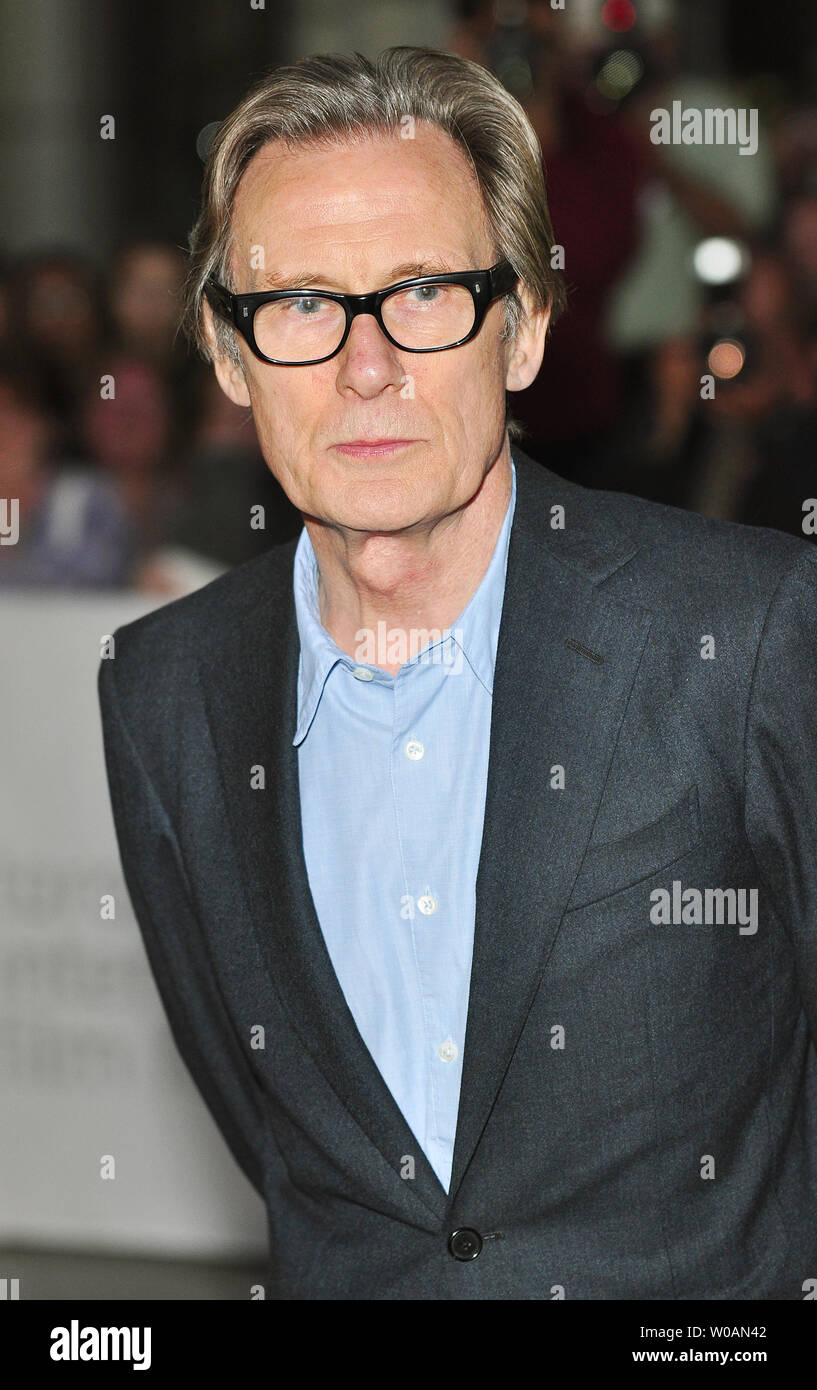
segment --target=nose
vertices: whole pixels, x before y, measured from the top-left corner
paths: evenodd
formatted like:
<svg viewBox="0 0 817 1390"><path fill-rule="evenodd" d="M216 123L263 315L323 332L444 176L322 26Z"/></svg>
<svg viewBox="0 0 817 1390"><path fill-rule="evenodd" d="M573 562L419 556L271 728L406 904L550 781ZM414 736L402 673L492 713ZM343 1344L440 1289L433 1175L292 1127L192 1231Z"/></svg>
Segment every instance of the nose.
<svg viewBox="0 0 817 1390"><path fill-rule="evenodd" d="M351 391L365 398L371 398L389 386L403 387L406 375L396 348L390 343L372 314L360 313L354 317L347 340L337 359L337 386L339 391Z"/></svg>

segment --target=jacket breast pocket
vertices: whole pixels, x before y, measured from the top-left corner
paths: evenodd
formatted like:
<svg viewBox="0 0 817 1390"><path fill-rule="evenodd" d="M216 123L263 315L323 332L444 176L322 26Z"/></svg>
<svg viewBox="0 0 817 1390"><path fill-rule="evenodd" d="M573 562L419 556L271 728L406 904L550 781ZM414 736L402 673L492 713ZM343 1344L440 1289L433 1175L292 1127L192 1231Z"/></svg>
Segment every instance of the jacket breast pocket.
<svg viewBox="0 0 817 1390"><path fill-rule="evenodd" d="M697 846L703 838L697 785L692 784L656 819L618 839L588 846L566 910L573 911L621 891L658 872Z"/></svg>

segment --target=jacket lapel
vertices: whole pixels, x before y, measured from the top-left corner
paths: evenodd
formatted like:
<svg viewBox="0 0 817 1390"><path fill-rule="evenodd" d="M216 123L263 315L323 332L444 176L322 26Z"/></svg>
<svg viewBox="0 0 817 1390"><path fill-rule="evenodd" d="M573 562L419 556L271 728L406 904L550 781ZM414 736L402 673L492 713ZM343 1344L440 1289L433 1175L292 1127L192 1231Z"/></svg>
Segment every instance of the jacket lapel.
<svg viewBox="0 0 817 1390"><path fill-rule="evenodd" d="M403 1154L415 1156L415 1179L394 1183L395 1204L418 1220L417 1201L438 1223L445 1211L446 1193L397 1106L359 1032L338 981L318 921L308 881L302 843L297 751L292 744L296 722L299 641L292 588L293 542L272 552L256 570L260 593L226 633L219 632L216 647L198 658L199 674L222 777L225 802L254 929L271 978L292 1025L327 1081L381 1154L399 1176ZM265 767L266 789L253 791L249 782L252 767Z"/></svg>
<svg viewBox="0 0 817 1390"><path fill-rule="evenodd" d="M596 518L604 505L514 450L517 473L517 506L510 540L503 611L495 667L485 820L476 887L476 918L460 1102L449 1201L453 1202L493 1106L549 956L588 841L651 620L648 610L609 601L595 586L633 556L638 546L608 521L603 530ZM551 528L551 507L565 506L564 530ZM564 767L564 790L551 787L552 768Z"/></svg>

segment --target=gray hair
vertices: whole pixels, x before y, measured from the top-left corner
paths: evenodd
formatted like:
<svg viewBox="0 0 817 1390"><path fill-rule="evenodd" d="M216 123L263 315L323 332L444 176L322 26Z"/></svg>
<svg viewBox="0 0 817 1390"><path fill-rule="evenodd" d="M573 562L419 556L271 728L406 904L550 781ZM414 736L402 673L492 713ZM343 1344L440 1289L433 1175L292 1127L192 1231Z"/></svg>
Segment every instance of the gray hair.
<svg viewBox="0 0 817 1390"><path fill-rule="evenodd" d="M183 291L180 328L207 362L214 360L202 323L203 286L211 276L236 293L232 270L232 211L237 186L252 157L268 142L280 139L288 145L350 140L372 133L399 133L407 121L426 121L439 126L464 152L477 178L497 258L506 257L538 307L551 309L551 328L566 305L566 287L560 271L551 265L553 233L545 189L541 147L520 104L485 67L458 56L415 46L390 47L373 61L362 55L316 55L274 69L257 83L219 125L209 149L203 179L201 209L189 237L190 257ZM243 368L234 328L215 315L216 352ZM513 290L505 298L505 338L514 338L524 313L519 295Z"/></svg>

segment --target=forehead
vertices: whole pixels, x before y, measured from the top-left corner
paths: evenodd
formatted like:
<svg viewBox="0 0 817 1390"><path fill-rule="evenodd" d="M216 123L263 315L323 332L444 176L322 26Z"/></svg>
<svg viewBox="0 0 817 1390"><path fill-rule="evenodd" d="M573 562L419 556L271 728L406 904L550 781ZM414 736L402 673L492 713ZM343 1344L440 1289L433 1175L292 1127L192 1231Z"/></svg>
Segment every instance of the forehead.
<svg viewBox="0 0 817 1390"><path fill-rule="evenodd" d="M327 270L342 267L349 272L371 273L374 262L454 258L456 270L489 263L492 242L477 178L463 150L441 128L417 121L410 139L400 133L370 134L348 141L287 147L281 140L268 143L255 155L242 176L234 200L232 249L234 271L243 279L251 266L275 270L293 256L300 267L317 259L327 262Z"/></svg>

